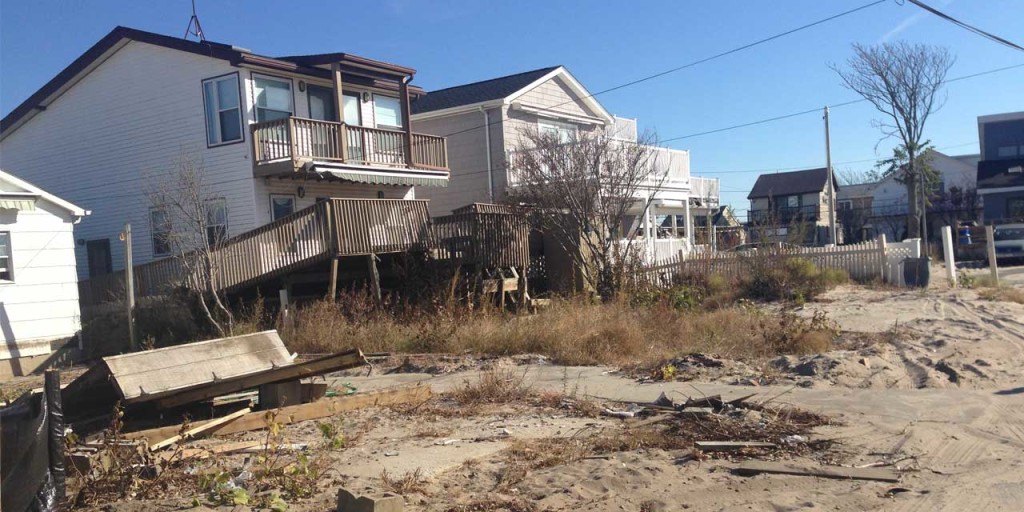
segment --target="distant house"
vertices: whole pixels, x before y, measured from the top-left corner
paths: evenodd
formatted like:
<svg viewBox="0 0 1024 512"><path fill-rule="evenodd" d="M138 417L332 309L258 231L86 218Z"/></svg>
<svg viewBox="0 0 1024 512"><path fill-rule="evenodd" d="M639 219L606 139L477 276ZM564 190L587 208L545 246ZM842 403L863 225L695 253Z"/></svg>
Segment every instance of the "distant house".
<svg viewBox="0 0 1024 512"><path fill-rule="evenodd" d="M524 149L523 131L529 129L554 135L567 142L582 133L604 133L625 144L638 142L636 120L612 116L564 66L554 66L434 91L415 99L412 104L412 125L418 131L445 137L448 141L448 161L453 187L424 189L417 195L431 200L432 211L445 213L468 204L500 202L515 185L514 170L509 169L510 153ZM653 147L656 165L666 172L667 178L654 192L654 202L646 210L640 201L630 213L623 231L641 233L653 257L675 255L692 244L692 218L719 206L719 180L691 176L689 151Z"/></svg>
<svg viewBox="0 0 1024 512"><path fill-rule="evenodd" d="M872 228L870 221L873 214L874 194L879 183L852 184L843 185L838 191L836 203L837 215L837 221L843 230L843 240L847 243L854 243L873 238Z"/></svg>
<svg viewBox="0 0 1024 512"><path fill-rule="evenodd" d="M74 227L88 212L4 171L0 171L0 334L4 343L0 346L0 379L28 374L47 361L53 350L61 348L76 336L81 327L76 270Z"/></svg>
<svg viewBox="0 0 1024 512"><path fill-rule="evenodd" d="M929 237L934 240L943 225L954 225L959 221L976 220L980 214L976 191L976 164L979 155L951 156L930 148L924 158L939 179L929 197L928 217ZM871 210L867 221L874 235L885 234L889 240L902 240L907 232L907 217L909 203L906 185L900 181L900 176L894 173L875 183L869 184L872 193ZM843 205L839 203L836 208L842 211Z"/></svg>
<svg viewBox="0 0 1024 512"><path fill-rule="evenodd" d="M815 245L829 243L828 173L826 168L818 168L798 171L760 175L747 197L750 201L749 222L754 230L755 236L765 236L773 240ZM840 188L833 178L833 192L837 194Z"/></svg>
<svg viewBox="0 0 1024 512"><path fill-rule="evenodd" d="M984 210L983 219L985 223L1018 222L1024 221L1024 112L1009 113L983 116L978 117L979 138L981 149L980 160L977 164L977 192L983 198Z"/></svg>

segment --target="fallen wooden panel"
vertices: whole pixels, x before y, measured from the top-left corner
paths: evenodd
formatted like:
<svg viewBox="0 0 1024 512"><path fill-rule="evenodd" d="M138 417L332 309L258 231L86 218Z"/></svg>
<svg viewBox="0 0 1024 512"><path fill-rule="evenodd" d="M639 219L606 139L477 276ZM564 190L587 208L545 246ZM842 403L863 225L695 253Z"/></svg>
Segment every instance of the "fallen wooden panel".
<svg viewBox="0 0 1024 512"><path fill-rule="evenodd" d="M129 404L148 401L198 387L206 386L213 382L235 379L292 364L292 359L276 331L265 331L259 333L205 341L103 358L104 363L124 403ZM215 394L210 397L244 389L240 388Z"/></svg>
<svg viewBox="0 0 1024 512"><path fill-rule="evenodd" d="M899 474L893 470L882 468L851 468L836 466L805 465L793 463L748 461L734 469L737 474L748 476L763 473L785 474L840 479L872 480L876 481L899 482Z"/></svg>
<svg viewBox="0 0 1024 512"><path fill-rule="evenodd" d="M327 398L313 403L290 406L274 411L277 415L275 421L280 424L288 424L296 422L322 418L365 407L423 402L431 397L430 387L425 385L399 388L341 397ZM267 415L269 411L258 411L249 413L227 424L218 426L208 432L212 434L227 434L261 429L267 427ZM181 428L180 424L159 428L124 434L125 439L145 440L149 443L155 443L178 433ZM196 424L201 425L214 420Z"/></svg>
<svg viewBox="0 0 1024 512"><path fill-rule="evenodd" d="M717 451L735 451L747 448L774 448L776 444L768 442L744 441L696 441L695 446L699 449L706 452Z"/></svg>
<svg viewBox="0 0 1024 512"><path fill-rule="evenodd" d="M177 434L151 444L149 446L149 451L156 451L173 444L182 439L188 439L205 433L221 425L223 425L238 419L252 411L247 407L223 417L214 419L192 428L182 433Z"/></svg>
<svg viewBox="0 0 1024 512"><path fill-rule="evenodd" d="M164 408L168 408L209 399L219 396L244 390L266 384L296 380L303 378L346 369L367 364L361 353L357 348L349 351L326 356L301 363L291 364L255 373L217 381L194 387L193 389L181 391L159 399L157 405ZM300 392L296 398L302 398Z"/></svg>

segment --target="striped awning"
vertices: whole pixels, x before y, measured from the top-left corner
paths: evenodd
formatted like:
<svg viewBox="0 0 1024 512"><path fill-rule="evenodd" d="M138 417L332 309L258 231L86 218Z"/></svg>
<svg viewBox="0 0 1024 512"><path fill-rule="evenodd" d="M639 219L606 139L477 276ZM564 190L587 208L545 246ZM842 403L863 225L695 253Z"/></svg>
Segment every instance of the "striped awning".
<svg viewBox="0 0 1024 512"><path fill-rule="evenodd" d="M354 170L324 168L318 166L315 171L329 175L335 178L353 182L380 185L428 186L441 187L447 187L449 179L446 175L433 176L429 175L411 175L369 172L362 172Z"/></svg>
<svg viewBox="0 0 1024 512"><path fill-rule="evenodd" d="M0 196L0 209L10 209L24 211L34 211L36 202L35 198Z"/></svg>

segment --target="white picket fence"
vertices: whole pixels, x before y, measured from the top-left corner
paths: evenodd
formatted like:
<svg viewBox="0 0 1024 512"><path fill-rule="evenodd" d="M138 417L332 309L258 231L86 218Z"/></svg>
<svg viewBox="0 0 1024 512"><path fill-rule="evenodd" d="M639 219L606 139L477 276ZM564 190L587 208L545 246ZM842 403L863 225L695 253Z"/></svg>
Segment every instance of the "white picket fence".
<svg viewBox="0 0 1024 512"><path fill-rule="evenodd" d="M670 284L673 276L683 274L718 274L728 277L741 277L748 274L756 256L758 264L781 264L788 258L797 257L809 260L819 268L843 269L852 279L863 282L879 279L887 283L903 286L903 260L909 257L920 257L920 239L912 239L896 243L887 243L884 236L875 240L854 244L838 246L767 249L757 253L718 252L692 253L680 252L662 263L644 268L642 277L649 282Z"/></svg>

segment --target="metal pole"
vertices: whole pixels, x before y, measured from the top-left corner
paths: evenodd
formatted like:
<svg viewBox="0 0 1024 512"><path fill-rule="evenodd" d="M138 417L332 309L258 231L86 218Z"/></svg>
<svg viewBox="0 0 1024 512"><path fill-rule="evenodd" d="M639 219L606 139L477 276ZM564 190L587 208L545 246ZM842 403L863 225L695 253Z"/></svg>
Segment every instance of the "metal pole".
<svg viewBox="0 0 1024 512"><path fill-rule="evenodd" d="M125 245L125 277L126 297L127 319L129 335L129 344L132 351L138 350L135 334L134 317L135 296L134 287L133 257L132 250L132 236L130 223L126 223L124 228L123 237Z"/></svg>
<svg viewBox="0 0 1024 512"><path fill-rule="evenodd" d="M838 245L836 227L835 204L833 175L831 159L830 136L829 109L826 105L824 109L825 139L826 159L828 197L829 209L829 236L832 244Z"/></svg>

